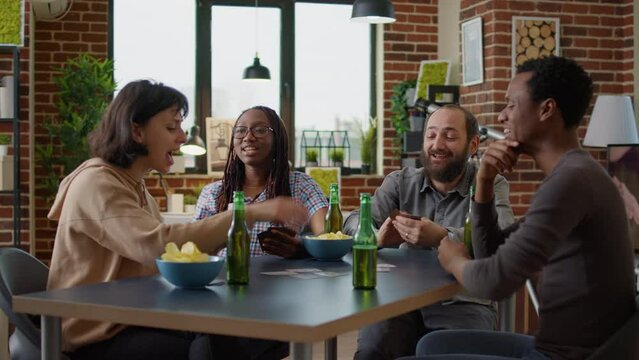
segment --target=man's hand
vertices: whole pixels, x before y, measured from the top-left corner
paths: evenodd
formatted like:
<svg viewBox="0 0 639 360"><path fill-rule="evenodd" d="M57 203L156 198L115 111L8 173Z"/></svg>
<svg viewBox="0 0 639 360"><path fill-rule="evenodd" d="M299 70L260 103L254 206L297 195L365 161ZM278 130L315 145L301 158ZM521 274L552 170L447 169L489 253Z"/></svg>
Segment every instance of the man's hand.
<svg viewBox="0 0 639 360"><path fill-rule="evenodd" d="M462 280L463 268L470 260L467 249L463 243L456 242L444 237L440 242L438 249L438 258L441 265L445 270L454 275L457 280L463 285Z"/></svg>
<svg viewBox="0 0 639 360"><path fill-rule="evenodd" d="M436 224L426 217L419 218L404 212L399 212L392 222L393 226L396 228L403 240L412 244L423 247L437 247L439 240L447 234L447 230L441 226Z"/></svg>
<svg viewBox="0 0 639 360"><path fill-rule="evenodd" d="M262 240L262 249L267 253L287 258L291 258L299 256L304 252L302 244L296 233L292 235L277 229L272 229Z"/></svg>
<svg viewBox="0 0 639 360"><path fill-rule="evenodd" d="M486 203L491 202L494 194L494 180L497 174L503 174L511 171L516 164L519 155L518 142L510 140L499 140L490 144L483 154L478 172L476 176L476 186L475 201L479 203Z"/></svg>
<svg viewBox="0 0 639 360"><path fill-rule="evenodd" d="M377 241L379 247L397 247L403 243L404 241L399 233L392 223L392 218L388 217L384 222L380 228L377 234Z"/></svg>
<svg viewBox="0 0 639 360"><path fill-rule="evenodd" d="M247 222L251 224L256 221L262 221L282 224L291 229L299 230L308 222L309 216L308 212L305 206L299 202L289 197L280 196L273 199L270 199L263 202L253 204L246 206Z"/></svg>
<svg viewBox="0 0 639 360"><path fill-rule="evenodd" d="M492 182L497 174L503 174L512 171L513 167L516 165L518 157L517 147L520 146L518 142L510 140L499 140L491 143L484 152L481 159L480 166L477 176L477 179L481 181Z"/></svg>

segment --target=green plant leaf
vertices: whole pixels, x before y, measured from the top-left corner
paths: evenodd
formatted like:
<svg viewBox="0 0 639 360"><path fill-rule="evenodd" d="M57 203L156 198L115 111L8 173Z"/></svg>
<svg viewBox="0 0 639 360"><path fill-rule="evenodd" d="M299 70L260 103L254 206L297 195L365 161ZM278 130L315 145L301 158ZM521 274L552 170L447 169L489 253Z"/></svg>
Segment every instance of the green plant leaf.
<svg viewBox="0 0 639 360"><path fill-rule="evenodd" d="M407 80L397 84L393 88L391 99L391 121L396 133L394 144L401 147L403 134L409 129L409 116L406 104L406 91L410 88L415 88L417 82L416 78L411 80Z"/></svg>
<svg viewBox="0 0 639 360"><path fill-rule="evenodd" d="M310 149L306 149L305 156L306 161L309 162L317 162L318 157L319 153L317 149L313 148L308 148Z"/></svg>
<svg viewBox="0 0 639 360"><path fill-rule="evenodd" d="M58 68L53 69L58 72L53 80L58 88L58 96L56 104L58 111L58 116L45 119L42 125L48 136L50 143L46 146L36 145L36 156L48 174L44 181L45 196L50 200L57 191L61 179L90 157L90 152L87 139L88 134L96 127L111 98L116 86L113 76L113 60L99 59L87 54L82 54L76 57L68 59L65 64Z"/></svg>
<svg viewBox="0 0 639 360"><path fill-rule="evenodd" d="M361 137L360 142L361 147L360 150L361 159L363 164L374 165L374 157L377 141L377 117L370 117L369 120L367 129L360 127L360 133Z"/></svg>

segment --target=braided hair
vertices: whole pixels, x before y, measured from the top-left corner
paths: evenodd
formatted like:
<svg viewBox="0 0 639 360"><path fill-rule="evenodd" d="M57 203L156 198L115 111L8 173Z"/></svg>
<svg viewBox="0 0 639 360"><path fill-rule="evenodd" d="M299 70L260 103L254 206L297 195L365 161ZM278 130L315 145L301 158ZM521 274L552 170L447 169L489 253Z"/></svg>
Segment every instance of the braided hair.
<svg viewBox="0 0 639 360"><path fill-rule="evenodd" d="M265 188L266 198L269 199L279 196L291 196L289 181L288 136L284 123L274 110L265 106L255 106L242 112L235 123L248 111L253 110L258 110L265 114L273 131L274 140L272 144L271 157L273 164L270 169ZM217 212L223 212L228 208L228 204L232 202L233 191L241 191L245 181L245 164L235 155L233 140L230 147L224 174L222 181L222 188L216 200L217 208Z"/></svg>

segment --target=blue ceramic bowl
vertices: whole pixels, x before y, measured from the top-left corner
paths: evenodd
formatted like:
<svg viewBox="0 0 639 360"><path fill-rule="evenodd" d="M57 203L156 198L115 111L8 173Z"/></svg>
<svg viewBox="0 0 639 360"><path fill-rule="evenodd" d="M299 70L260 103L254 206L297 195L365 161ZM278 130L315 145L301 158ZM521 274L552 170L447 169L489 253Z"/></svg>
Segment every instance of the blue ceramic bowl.
<svg viewBox="0 0 639 360"><path fill-rule="evenodd" d="M223 267L224 263L224 259L217 256L209 256L209 262L194 262L188 263L164 261L160 258L156 258L156 264L159 271L166 280L177 287L186 288L201 288L209 284L216 278Z"/></svg>
<svg viewBox="0 0 639 360"><path fill-rule="evenodd" d="M314 258L318 260L329 261L338 261L351 250L353 243L352 237L345 239L318 239L311 235L302 236L303 243L308 253Z"/></svg>

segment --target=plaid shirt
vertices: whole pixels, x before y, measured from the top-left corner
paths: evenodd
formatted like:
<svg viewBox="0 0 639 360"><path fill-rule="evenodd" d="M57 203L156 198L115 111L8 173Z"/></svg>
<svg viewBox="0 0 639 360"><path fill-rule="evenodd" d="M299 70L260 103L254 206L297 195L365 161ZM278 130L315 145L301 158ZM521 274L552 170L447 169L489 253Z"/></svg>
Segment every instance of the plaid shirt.
<svg viewBox="0 0 639 360"><path fill-rule="evenodd" d="M304 173L298 172L289 172L289 180L291 192L291 197L300 201L308 210L311 216L318 210L324 207L328 207L328 202L326 196L314 180ZM200 220L213 215L217 213L217 207L216 200L221 191L222 181L217 181L204 187L197 202L194 220ZM255 222L253 228L249 230L251 235L250 252L251 256L257 256L266 254L262 250L256 235L266 230L271 226L281 225L269 222ZM245 204L261 202L266 200L266 194L262 192L254 199L245 196ZM226 257L226 249L222 249L218 255ZM303 229L293 229L300 233Z"/></svg>

